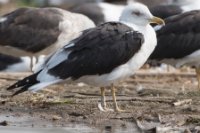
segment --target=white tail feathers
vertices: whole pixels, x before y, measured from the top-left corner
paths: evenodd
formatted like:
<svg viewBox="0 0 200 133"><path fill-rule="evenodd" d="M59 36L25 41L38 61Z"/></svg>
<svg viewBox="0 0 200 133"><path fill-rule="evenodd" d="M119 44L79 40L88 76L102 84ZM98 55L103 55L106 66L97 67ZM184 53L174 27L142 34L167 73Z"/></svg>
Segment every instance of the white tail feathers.
<svg viewBox="0 0 200 133"><path fill-rule="evenodd" d="M44 82L38 83L32 86L27 90L29 90L33 92L35 92L44 88L50 85L61 82L63 80L59 79L54 81L48 82Z"/></svg>

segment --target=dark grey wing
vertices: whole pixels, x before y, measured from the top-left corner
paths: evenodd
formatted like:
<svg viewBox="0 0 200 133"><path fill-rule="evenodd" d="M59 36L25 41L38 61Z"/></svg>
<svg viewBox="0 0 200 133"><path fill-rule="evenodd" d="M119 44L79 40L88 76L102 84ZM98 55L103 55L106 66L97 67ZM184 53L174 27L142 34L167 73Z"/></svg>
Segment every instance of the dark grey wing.
<svg viewBox="0 0 200 133"><path fill-rule="evenodd" d="M15 57L7 55L1 54L0 52L0 71L2 71L6 69L11 65L16 64L22 62L22 61L19 57Z"/></svg>
<svg viewBox="0 0 200 133"><path fill-rule="evenodd" d="M165 5L171 3L171 0L133 0L141 3L142 3L148 6L149 7L151 7L159 5Z"/></svg>
<svg viewBox="0 0 200 133"><path fill-rule="evenodd" d="M151 6L150 10L153 15L161 18L164 19L168 17L170 17L174 15L180 14L184 11L179 7L181 6L171 5L160 5L152 7Z"/></svg>
<svg viewBox="0 0 200 133"><path fill-rule="evenodd" d="M82 76L87 75L99 75L111 72L112 70L121 65L126 63L140 49L144 39L142 34L135 31L131 28L121 23L109 22L92 29L86 30L80 37L70 43L74 43L74 46L65 48L64 51L66 53L70 53L67 58L49 70L48 69L48 73L56 77L61 77L59 78L65 79L69 77L76 79ZM55 60L51 60L51 61L46 64L53 64L58 59L55 55ZM59 52L57 56L59 58ZM62 54L63 50L60 55Z"/></svg>
<svg viewBox="0 0 200 133"><path fill-rule="evenodd" d="M150 59L156 59L161 60L167 58L181 58L191 54L192 53L200 49L200 11L190 11L192 12L187 12L182 14L170 17L166 19L165 18L166 25L159 30L157 31L157 35L158 43L154 51L150 57Z"/></svg>
<svg viewBox="0 0 200 133"><path fill-rule="evenodd" d="M1 17L6 19L5 21L1 22L0 23L0 45L5 46L9 46L17 48L26 51L34 53L39 51L47 47L56 42L58 36L59 36L60 32L58 28L59 24L62 20L62 14L58 11L56 9L46 8L21 8L3 16Z"/></svg>

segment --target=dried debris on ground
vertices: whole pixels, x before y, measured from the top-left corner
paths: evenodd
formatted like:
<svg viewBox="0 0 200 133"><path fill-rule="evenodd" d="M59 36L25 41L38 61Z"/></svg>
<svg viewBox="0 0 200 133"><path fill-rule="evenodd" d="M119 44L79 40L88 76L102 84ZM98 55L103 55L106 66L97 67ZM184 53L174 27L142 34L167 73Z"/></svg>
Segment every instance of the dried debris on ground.
<svg viewBox="0 0 200 133"><path fill-rule="evenodd" d="M189 72L163 73L156 74L154 73L150 73L146 70L141 70L136 75L117 85L117 99L120 107L127 111L122 113L108 112L100 112L97 107L98 102L100 102L100 88L88 86L83 84L73 84L55 85L48 88L37 93L32 93L28 92L12 98L9 96L13 93L5 90L7 86L24 77L29 74L12 74L4 73L0 74L0 120L1 123L5 123L4 120L6 120L7 126L48 126L48 124L56 126L64 126L68 123L80 122L95 126L98 126L104 124L109 121L112 122L117 120L122 127L126 128L126 122L134 123L137 125L138 129L144 132L154 132L156 131L160 133L169 132L195 132L200 131L200 90L197 89L197 81L194 71ZM108 106L112 107L112 98L111 100L110 90L107 90L107 96ZM105 127L109 125L105 125ZM4 119L9 118L11 119Z"/></svg>

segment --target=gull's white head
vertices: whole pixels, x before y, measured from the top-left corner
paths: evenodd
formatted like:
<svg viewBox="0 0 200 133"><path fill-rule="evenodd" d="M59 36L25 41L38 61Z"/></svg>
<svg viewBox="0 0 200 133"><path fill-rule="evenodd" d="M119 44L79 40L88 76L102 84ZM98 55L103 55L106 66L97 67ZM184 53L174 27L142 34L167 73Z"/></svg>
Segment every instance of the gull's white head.
<svg viewBox="0 0 200 133"><path fill-rule="evenodd" d="M161 19L153 16L147 7L147 6L144 5L139 3L132 3L125 7L121 15L120 20L121 21L128 23L132 23L138 25L145 26L150 23L164 24L164 21Z"/></svg>

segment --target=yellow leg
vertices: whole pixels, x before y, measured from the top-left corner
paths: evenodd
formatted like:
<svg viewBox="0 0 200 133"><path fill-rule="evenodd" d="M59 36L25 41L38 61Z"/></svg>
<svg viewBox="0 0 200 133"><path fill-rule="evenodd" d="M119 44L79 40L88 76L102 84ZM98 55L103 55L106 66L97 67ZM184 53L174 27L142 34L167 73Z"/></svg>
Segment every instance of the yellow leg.
<svg viewBox="0 0 200 133"><path fill-rule="evenodd" d="M33 68L35 65L36 63L37 65L37 56L32 56L34 55L30 56L31 60L30 68L31 66L31 72L33 72Z"/></svg>
<svg viewBox="0 0 200 133"><path fill-rule="evenodd" d="M101 104L98 105L98 108L101 109L99 110L104 112L109 111L113 111L113 109L111 109L107 108L105 94L105 88L103 87L99 88L101 89Z"/></svg>
<svg viewBox="0 0 200 133"><path fill-rule="evenodd" d="M111 90L113 99L113 103L114 109L116 112L123 112L125 110L122 110L118 107L116 99L115 90L116 90L113 84L111 86Z"/></svg>
<svg viewBox="0 0 200 133"><path fill-rule="evenodd" d="M33 59L34 61L33 57L34 56L30 56L31 61L30 64L30 69L33 73L33 67L34 66Z"/></svg>
<svg viewBox="0 0 200 133"><path fill-rule="evenodd" d="M200 68L196 68L197 79L198 83L198 89L200 89Z"/></svg>
<svg viewBox="0 0 200 133"><path fill-rule="evenodd" d="M103 108L106 108L106 104L105 93L105 88L103 87L99 88L101 89L101 104Z"/></svg>

